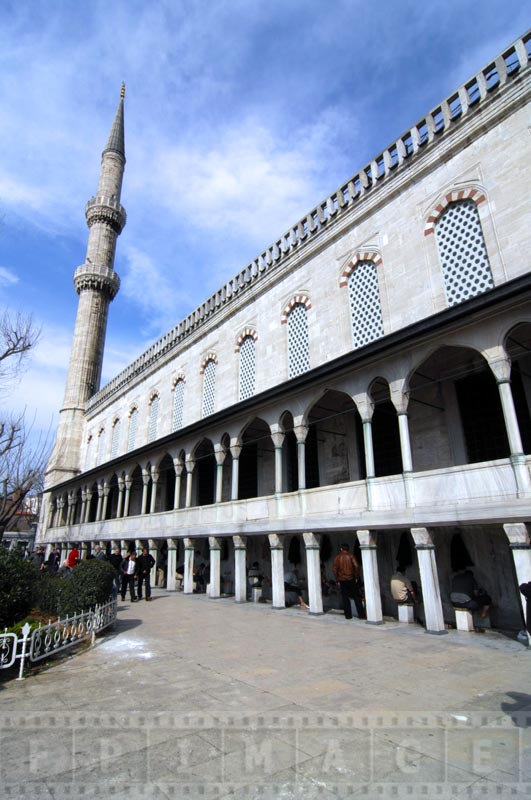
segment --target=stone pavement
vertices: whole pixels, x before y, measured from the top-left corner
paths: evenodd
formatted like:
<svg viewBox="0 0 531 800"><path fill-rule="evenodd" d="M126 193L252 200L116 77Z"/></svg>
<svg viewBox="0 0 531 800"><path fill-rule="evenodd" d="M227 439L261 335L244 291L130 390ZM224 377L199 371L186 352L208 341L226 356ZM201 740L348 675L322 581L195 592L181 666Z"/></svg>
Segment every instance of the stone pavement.
<svg viewBox="0 0 531 800"><path fill-rule="evenodd" d="M77 654L25 680L0 683L0 784L4 798L139 798L225 800L268 800L361 798L498 798L531 796L531 651L497 633L428 635L419 627L388 622L381 627L333 615L311 617L299 610L274 611L269 605L235 604L232 599L211 600L201 595L187 596L155 590L153 603L121 603L116 628L92 649Z"/></svg>

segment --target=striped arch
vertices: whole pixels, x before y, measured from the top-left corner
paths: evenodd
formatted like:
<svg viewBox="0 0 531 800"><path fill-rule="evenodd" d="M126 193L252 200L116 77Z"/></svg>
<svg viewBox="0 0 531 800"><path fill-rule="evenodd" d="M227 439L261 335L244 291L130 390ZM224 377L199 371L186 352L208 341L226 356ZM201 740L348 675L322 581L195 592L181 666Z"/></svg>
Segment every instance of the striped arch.
<svg viewBox="0 0 531 800"><path fill-rule="evenodd" d="M181 381L185 384L186 384L186 378L183 372L179 372L172 382L172 391L174 390L178 382Z"/></svg>
<svg viewBox="0 0 531 800"><path fill-rule="evenodd" d="M311 309L311 302L309 297L306 293L295 294L285 307L282 312L281 317L281 324L287 324L287 319L290 312L294 306L299 304L303 304L307 310Z"/></svg>
<svg viewBox="0 0 531 800"><path fill-rule="evenodd" d="M237 340L234 352L237 353L239 352L244 339L250 336L256 342L258 339L258 334L254 328L245 328L239 336Z"/></svg>
<svg viewBox="0 0 531 800"><path fill-rule="evenodd" d="M434 233L436 222L450 203L469 199L474 201L478 205L484 202L486 199L484 192L476 187L470 187L466 189L455 190L448 193L440 200L435 208L433 208L426 220L424 231L424 235L427 236Z"/></svg>
<svg viewBox="0 0 531 800"><path fill-rule="evenodd" d="M199 375L203 375L207 364L209 361L213 361L217 366L218 362L217 355L213 352L209 352L205 357L201 363Z"/></svg>
<svg viewBox="0 0 531 800"><path fill-rule="evenodd" d="M346 287L348 284L348 280L351 274L354 270L357 264L361 261L372 261L376 267L380 266L382 263L382 258L380 253L375 250L358 250L348 264L343 270L340 277L340 287Z"/></svg>
<svg viewBox="0 0 531 800"><path fill-rule="evenodd" d="M160 401L160 395L158 390L154 390L150 393L149 400L149 404L151 404L155 398L159 398Z"/></svg>

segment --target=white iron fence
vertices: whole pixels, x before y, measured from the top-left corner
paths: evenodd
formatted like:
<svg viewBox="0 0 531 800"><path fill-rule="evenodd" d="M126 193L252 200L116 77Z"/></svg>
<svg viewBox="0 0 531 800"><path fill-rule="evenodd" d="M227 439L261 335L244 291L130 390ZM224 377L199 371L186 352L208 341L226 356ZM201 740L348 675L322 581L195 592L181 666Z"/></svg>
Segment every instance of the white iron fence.
<svg viewBox="0 0 531 800"><path fill-rule="evenodd" d="M23 679L24 667L28 660L33 663L70 648L83 641L91 638L93 645L96 633L102 631L114 622L117 616L117 602L115 598L110 601L87 612L83 611L70 617L43 625L39 624L38 628L32 629L28 622L24 625L20 635L6 631L0 635L0 669L12 667L18 658L20 664L18 680Z"/></svg>

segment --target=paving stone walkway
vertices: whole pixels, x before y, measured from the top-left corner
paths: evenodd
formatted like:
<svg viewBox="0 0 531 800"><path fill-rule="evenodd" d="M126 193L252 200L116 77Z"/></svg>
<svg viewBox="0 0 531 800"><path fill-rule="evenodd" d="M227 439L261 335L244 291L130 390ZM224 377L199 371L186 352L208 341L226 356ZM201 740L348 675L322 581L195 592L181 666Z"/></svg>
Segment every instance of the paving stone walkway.
<svg viewBox="0 0 531 800"><path fill-rule="evenodd" d="M274 611L269 605L235 604L232 599L211 600L201 595L187 596L155 590L153 603L120 603L116 628L95 646L22 681L0 683L0 784L4 798L78 798L248 800L367 798L496 798L531 797L531 651L497 633L428 635L419 627L389 622L379 627L334 615L311 617L299 610Z"/></svg>

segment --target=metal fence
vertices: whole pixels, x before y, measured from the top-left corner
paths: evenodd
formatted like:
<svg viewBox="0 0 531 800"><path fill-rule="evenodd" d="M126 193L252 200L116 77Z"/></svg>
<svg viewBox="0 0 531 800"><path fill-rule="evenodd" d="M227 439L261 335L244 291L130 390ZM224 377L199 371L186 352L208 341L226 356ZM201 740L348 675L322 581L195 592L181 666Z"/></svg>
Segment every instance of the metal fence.
<svg viewBox="0 0 531 800"><path fill-rule="evenodd" d="M12 667L18 658L20 663L18 679L23 679L24 668L28 661L34 663L68 649L90 638L93 645L96 634L102 631L114 622L117 616L117 599L111 599L106 604L96 607L92 610L61 619L33 629L27 622L19 635L5 631L0 637L0 669Z"/></svg>

